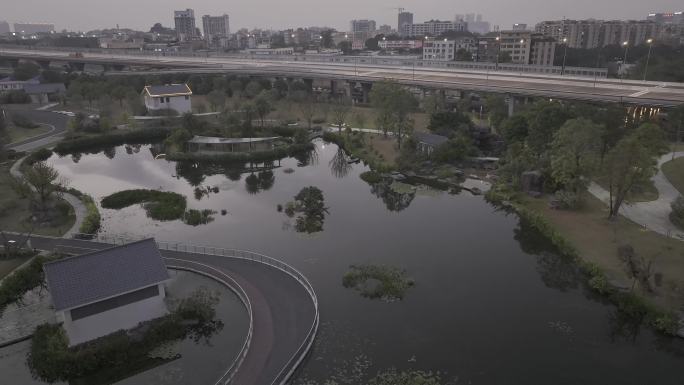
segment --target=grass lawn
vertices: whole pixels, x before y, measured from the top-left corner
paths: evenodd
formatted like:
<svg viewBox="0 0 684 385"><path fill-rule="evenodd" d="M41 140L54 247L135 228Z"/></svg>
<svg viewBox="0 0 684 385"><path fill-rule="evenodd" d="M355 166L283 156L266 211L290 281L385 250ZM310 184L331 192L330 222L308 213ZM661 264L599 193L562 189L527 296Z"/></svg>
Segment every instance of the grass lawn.
<svg viewBox="0 0 684 385"><path fill-rule="evenodd" d="M28 257L15 258L4 260L0 260L0 280L7 276L10 273L27 261L32 257L26 256Z"/></svg>
<svg viewBox="0 0 684 385"><path fill-rule="evenodd" d="M31 215L28 199L22 198L14 192L10 186L9 164L0 166L0 229L9 231L26 232L30 227L28 221ZM36 234L54 236L60 236L67 232L73 225L75 221L75 216L72 209L68 216L53 226L47 227L37 227L32 231Z"/></svg>
<svg viewBox="0 0 684 385"><path fill-rule="evenodd" d="M655 302L670 309L680 309L684 303L684 242L675 239L671 239L650 231L622 217L612 222L607 220L607 206L588 194L585 207L577 211L550 210L547 199L524 198L526 205L543 215L578 251L581 257L599 265L611 279L629 287L631 283L617 254L618 246L628 244L633 246L637 254L653 262L654 272L663 274L661 286L655 288L655 293L646 295Z"/></svg>
<svg viewBox="0 0 684 385"><path fill-rule="evenodd" d="M35 128L25 128L19 127L12 125L10 125L6 128L10 138L10 142L16 142L46 133L51 129L49 126L41 125Z"/></svg>
<svg viewBox="0 0 684 385"><path fill-rule="evenodd" d="M664 174L668 180L680 193L684 193L684 157L681 157L663 164L662 169Z"/></svg>
<svg viewBox="0 0 684 385"><path fill-rule="evenodd" d="M658 199L659 195L658 191L655 187L652 181L649 180L648 182L642 185L635 185L629 193L626 198L627 201L632 203L645 202L649 202ZM609 188L608 183L603 179L595 179L595 182L606 190L610 189Z"/></svg>

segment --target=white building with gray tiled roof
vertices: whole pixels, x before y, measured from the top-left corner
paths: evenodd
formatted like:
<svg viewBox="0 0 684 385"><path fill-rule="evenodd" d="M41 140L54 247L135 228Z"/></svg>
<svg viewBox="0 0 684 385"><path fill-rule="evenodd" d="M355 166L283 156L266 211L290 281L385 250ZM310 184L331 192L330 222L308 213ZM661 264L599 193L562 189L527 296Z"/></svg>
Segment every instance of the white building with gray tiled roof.
<svg viewBox="0 0 684 385"><path fill-rule="evenodd" d="M167 84L165 85L152 85L144 87L143 94L146 108L150 111L156 111L173 110L180 114L192 111L191 102L192 91L187 84Z"/></svg>
<svg viewBox="0 0 684 385"><path fill-rule="evenodd" d="M149 239L44 264L45 276L58 321L62 322L71 346L104 336L119 330L133 328L142 322L163 316L168 313L164 300L165 294L164 283L170 279L169 275L161 255L154 240Z"/></svg>

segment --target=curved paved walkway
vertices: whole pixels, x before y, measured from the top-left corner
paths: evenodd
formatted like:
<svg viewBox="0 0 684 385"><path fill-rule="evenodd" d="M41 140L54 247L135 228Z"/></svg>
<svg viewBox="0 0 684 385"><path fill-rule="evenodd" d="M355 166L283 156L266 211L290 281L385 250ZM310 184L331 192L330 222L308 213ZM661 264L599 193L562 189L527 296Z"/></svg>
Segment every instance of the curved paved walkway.
<svg viewBox="0 0 684 385"><path fill-rule="evenodd" d="M31 111L31 119L41 124L52 127L49 132L17 142L5 146L16 151L31 151L51 144L61 138L61 134L65 131L68 118L60 114L48 111L40 110ZM69 193L64 192L61 197L74 208L75 220L74 225L63 235L66 237L72 237L80 232L80 228L87 214L87 209L81 200L77 197ZM21 167L25 157L16 161L10 169L10 174L16 178L22 178Z"/></svg>
<svg viewBox="0 0 684 385"><path fill-rule="evenodd" d="M658 199L649 202L625 203L620 207L620 214L636 223L645 227L650 230L666 236L684 240L684 231L680 230L670 222L669 217L671 210L671 204L680 194L678 190L669 182L662 171L662 165L673 159L673 153L669 153L659 157L658 164L658 173L651 179L659 194ZM597 184L592 182L588 189L590 193L608 205L609 199L609 192ZM676 158L684 156L684 152L675 152L674 157Z"/></svg>
<svg viewBox="0 0 684 385"><path fill-rule="evenodd" d="M307 353L318 328L318 312L317 303L301 283L291 275L275 267L257 261L225 256L204 254L209 250L218 250L213 248L194 248L202 252L191 252L168 250L169 243L161 248L162 256L172 260L168 264L177 265L178 260L207 265L230 277L243 288L251 302L254 322L251 345L240 368L230 383L242 385L261 385L284 384ZM108 243L38 236L31 236L31 247L43 250L65 249L75 253L103 249L113 246Z"/></svg>

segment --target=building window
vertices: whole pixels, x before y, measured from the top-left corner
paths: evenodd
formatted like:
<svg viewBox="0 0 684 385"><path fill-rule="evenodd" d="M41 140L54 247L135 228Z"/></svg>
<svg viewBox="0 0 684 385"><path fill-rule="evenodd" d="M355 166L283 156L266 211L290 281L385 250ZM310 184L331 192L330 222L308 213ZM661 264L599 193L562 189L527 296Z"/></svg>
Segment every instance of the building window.
<svg viewBox="0 0 684 385"><path fill-rule="evenodd" d="M165 102L164 98L160 98L160 102L163 103Z"/></svg>
<svg viewBox="0 0 684 385"><path fill-rule="evenodd" d="M168 97L166 97L166 102L169 103L170 102L170 98Z"/></svg>

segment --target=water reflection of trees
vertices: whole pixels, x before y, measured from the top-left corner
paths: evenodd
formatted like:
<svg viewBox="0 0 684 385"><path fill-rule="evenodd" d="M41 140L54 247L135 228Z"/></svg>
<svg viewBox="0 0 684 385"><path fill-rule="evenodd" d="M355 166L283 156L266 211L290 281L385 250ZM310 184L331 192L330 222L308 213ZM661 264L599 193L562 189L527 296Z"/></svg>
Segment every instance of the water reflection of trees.
<svg viewBox="0 0 684 385"><path fill-rule="evenodd" d="M303 152L298 153L292 156L297 160L297 167L303 167L317 165L319 161L319 155L315 146L311 151Z"/></svg>
<svg viewBox="0 0 684 385"><path fill-rule="evenodd" d="M543 283L548 287L557 289L561 291L565 291L578 288L582 280L582 274L574 261L570 258L561 256L551 241L537 230L526 220L521 218L517 226L514 230L514 239L518 241L522 250L526 253L536 256L537 270Z"/></svg>
<svg viewBox="0 0 684 385"><path fill-rule="evenodd" d="M275 181L275 177L274 173L270 170L265 170L257 173L252 172L250 175L245 178L245 186L248 193L252 194L256 194L262 191L266 191L273 187Z"/></svg>
<svg viewBox="0 0 684 385"><path fill-rule="evenodd" d="M338 178L343 178L347 176L351 170L352 166L349 162L349 157L343 149L338 147L336 153L329 163L329 166L333 175Z"/></svg>
<svg viewBox="0 0 684 385"><path fill-rule="evenodd" d="M388 182L381 182L371 185L371 192L379 198L381 198L386 207L390 211L394 211L399 212L409 207L416 195L415 191L405 192L401 192L394 190Z"/></svg>
<svg viewBox="0 0 684 385"><path fill-rule="evenodd" d="M116 147L108 147L103 150L104 155L108 158L113 160L116 155Z"/></svg>

